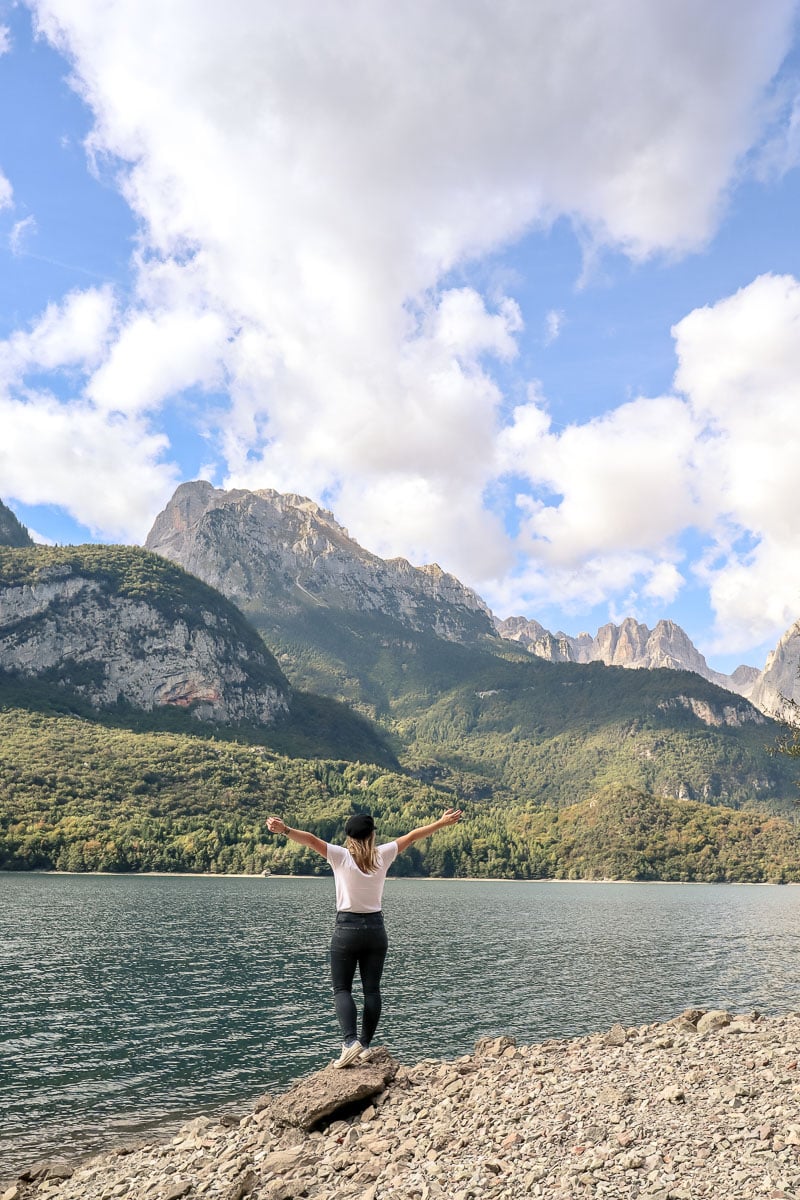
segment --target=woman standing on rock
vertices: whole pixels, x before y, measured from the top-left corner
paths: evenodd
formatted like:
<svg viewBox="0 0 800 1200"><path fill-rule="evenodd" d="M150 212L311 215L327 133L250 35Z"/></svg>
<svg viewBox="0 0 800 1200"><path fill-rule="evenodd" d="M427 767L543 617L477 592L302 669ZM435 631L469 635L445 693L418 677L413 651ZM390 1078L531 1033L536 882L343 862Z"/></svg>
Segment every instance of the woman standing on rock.
<svg viewBox="0 0 800 1200"><path fill-rule="evenodd" d="M376 846L374 819L368 814L352 814L345 826L346 842L344 847L327 843L310 833L287 826L280 818L270 817L267 822L269 830L316 851L330 863L335 877L337 914L330 950L331 971L335 1005L343 1040L341 1055L333 1066L346 1067L358 1058L366 1061L381 1012L380 982L388 946L381 907L386 874L396 856L412 844L460 820L462 809L447 809L438 821L413 830L391 842ZM359 969L364 997L361 1032L357 1038L357 1010L351 994L356 965Z"/></svg>

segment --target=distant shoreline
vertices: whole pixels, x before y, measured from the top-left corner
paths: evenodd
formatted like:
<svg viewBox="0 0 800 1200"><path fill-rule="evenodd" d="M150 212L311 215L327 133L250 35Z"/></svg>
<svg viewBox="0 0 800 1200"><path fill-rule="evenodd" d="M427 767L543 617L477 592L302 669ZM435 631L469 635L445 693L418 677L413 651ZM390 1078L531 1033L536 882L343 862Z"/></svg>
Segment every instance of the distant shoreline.
<svg viewBox="0 0 800 1200"><path fill-rule="evenodd" d="M637 880L605 878L601 879L576 879L554 878L519 879L499 877L444 877L413 875L387 876L387 884L424 881L439 884L468 883L491 884L576 884L593 886L618 884L648 886L677 885L681 886L772 887L789 888L800 885L800 881L774 882L767 881ZM254 881L328 879L333 877L328 875L271 873L267 875L250 873L137 871L122 872L96 871L75 872L45 869L17 870L0 869L0 875L21 876L43 876L125 878L247 879Z"/></svg>

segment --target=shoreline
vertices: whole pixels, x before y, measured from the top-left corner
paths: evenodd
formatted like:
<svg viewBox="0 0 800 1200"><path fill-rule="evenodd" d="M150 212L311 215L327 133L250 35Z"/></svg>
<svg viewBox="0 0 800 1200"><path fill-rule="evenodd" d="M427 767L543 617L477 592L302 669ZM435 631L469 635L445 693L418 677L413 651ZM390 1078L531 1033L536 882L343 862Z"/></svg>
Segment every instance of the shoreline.
<svg viewBox="0 0 800 1200"><path fill-rule="evenodd" d="M772 882L768 881L718 880L637 880L608 878L598 879L539 878L525 879L498 877L445 877L414 875L387 876L386 885L413 882L426 882L438 884L476 883L481 884L546 884L651 886L792 888L800 886L800 881ZM268 874L205 872L158 872L62 871L51 869L14 870L0 867L0 875L25 877L36 876L49 876L79 878L113 878L117 879L164 878L208 879L244 879L265 882L271 880L331 880L332 874Z"/></svg>
<svg viewBox="0 0 800 1200"><path fill-rule="evenodd" d="M686 1200L744 1194L800 1200L800 1012L771 1017L694 1009L663 1023L610 1030L519 1047L508 1037L480 1038L473 1052L449 1061L427 1059L409 1066L370 1064L335 1072L330 1066L296 1083L282 1096L263 1096L242 1116L197 1117L171 1132L64 1165L26 1172L2 1194L10 1200L95 1200L114 1195L136 1200L207 1196L211 1200L286 1200L300 1196L322 1200L407 1200L408 1196L477 1200L489 1195L567 1200L576 1195ZM337 1088L340 1106L315 1123L308 1109Z"/></svg>

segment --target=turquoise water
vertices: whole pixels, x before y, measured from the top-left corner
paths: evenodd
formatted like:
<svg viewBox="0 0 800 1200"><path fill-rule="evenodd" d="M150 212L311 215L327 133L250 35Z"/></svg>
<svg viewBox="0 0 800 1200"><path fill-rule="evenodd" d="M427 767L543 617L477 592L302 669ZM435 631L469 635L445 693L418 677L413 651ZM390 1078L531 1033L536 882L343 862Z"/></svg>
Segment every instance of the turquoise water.
<svg viewBox="0 0 800 1200"><path fill-rule="evenodd" d="M243 1103L331 1060L338 1042L328 984L326 955L335 899L330 879L203 878L0 874L0 1179L47 1153L75 1156L194 1114ZM390 942L380 1037L402 1061L467 1053L478 1036L507 1032L524 1042L670 1018L689 1005L782 1012L800 1008L800 888L626 884L388 881L384 899Z"/></svg>

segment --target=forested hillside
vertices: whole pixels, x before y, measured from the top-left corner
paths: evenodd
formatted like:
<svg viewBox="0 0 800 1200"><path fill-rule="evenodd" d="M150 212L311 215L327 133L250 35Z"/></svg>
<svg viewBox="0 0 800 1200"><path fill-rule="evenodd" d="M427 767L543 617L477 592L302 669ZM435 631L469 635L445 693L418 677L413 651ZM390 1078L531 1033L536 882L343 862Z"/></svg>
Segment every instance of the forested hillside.
<svg viewBox="0 0 800 1200"><path fill-rule="evenodd" d="M13 512L0 499L0 546L19 547L32 547L33 542L27 529L21 523Z"/></svg>
<svg viewBox="0 0 800 1200"><path fill-rule="evenodd" d="M77 718L6 709L0 713L0 869L47 869L105 871L326 872L328 867L318 855L268 833L265 818L274 812L326 839L342 840L345 818L354 809L374 812L383 840L429 820L455 799L450 792L368 764L316 759L290 759L261 747L173 733L136 733ZM800 829L790 821L760 813L655 798L627 787L609 787L562 810L488 801L467 802L464 822L411 849L399 859L394 873L509 878L642 879L783 881L800 880Z"/></svg>
<svg viewBox="0 0 800 1200"><path fill-rule="evenodd" d="M571 804L607 784L621 783L659 795L739 806L764 805L776 811L790 811L797 797L798 765L771 753L780 729L741 698L689 672L670 670L630 670L593 664L547 663L503 642L468 647L402 628L384 615L351 615L329 609L300 615L249 613L289 677L307 688L337 696L376 720L395 740L402 763L425 778L445 781L463 794L517 804Z"/></svg>

